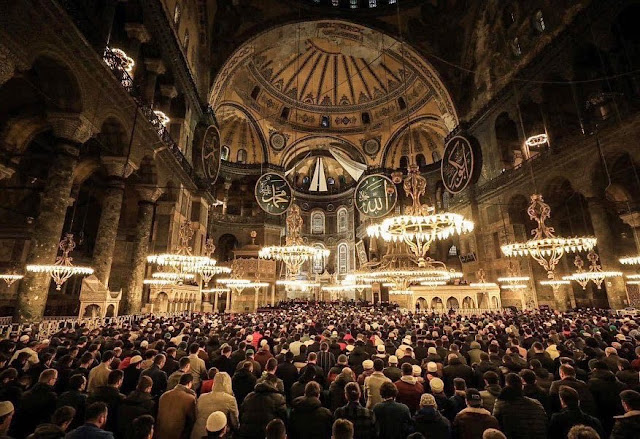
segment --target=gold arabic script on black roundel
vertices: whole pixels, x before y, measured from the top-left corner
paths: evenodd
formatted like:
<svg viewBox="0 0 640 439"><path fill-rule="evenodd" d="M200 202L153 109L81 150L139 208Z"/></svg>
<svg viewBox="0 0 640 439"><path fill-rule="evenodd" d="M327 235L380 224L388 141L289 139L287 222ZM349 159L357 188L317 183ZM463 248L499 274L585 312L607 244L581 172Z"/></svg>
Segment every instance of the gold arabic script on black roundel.
<svg viewBox="0 0 640 439"><path fill-rule="evenodd" d="M364 177L355 189L354 198L355 205L359 212L367 217L376 218L383 217L392 211L397 201L397 191L393 182L386 176L379 174L375 174Z"/></svg>
<svg viewBox="0 0 640 439"><path fill-rule="evenodd" d="M261 208L266 212L273 215L281 215L285 213L291 205L292 201L292 190L286 179L278 173L270 172L261 176L258 180L255 187L255 194L256 200Z"/></svg>
<svg viewBox="0 0 640 439"><path fill-rule="evenodd" d="M470 141L466 137L460 136L455 136L449 140L445 148L441 165L441 175L444 186L450 193L458 193L465 189L472 181L475 177L475 170L476 162L475 151Z"/></svg>

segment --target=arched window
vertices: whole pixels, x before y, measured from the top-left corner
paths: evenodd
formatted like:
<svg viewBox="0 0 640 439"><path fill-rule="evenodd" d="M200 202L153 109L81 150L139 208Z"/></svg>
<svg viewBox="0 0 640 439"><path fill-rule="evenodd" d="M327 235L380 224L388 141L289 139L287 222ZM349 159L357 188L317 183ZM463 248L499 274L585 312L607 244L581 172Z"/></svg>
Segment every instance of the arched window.
<svg viewBox="0 0 640 439"><path fill-rule="evenodd" d="M416 162L419 167L422 167L426 165L426 159L424 155L424 154L419 153L421 154L417 154L416 158Z"/></svg>
<svg viewBox="0 0 640 439"><path fill-rule="evenodd" d="M229 158L230 151L229 147L225 145L225 146L222 147L221 152L221 159L226 161L230 159Z"/></svg>
<svg viewBox="0 0 640 439"><path fill-rule="evenodd" d="M338 259L337 270L339 274L346 274L348 271L348 267L349 263L348 258L348 245L345 243L340 243L338 246Z"/></svg>
<svg viewBox="0 0 640 439"><path fill-rule="evenodd" d="M458 252L457 247L454 245L452 245L449 250L448 252L449 256L457 256Z"/></svg>
<svg viewBox="0 0 640 439"><path fill-rule="evenodd" d="M534 15L533 17L533 21L535 29L539 32L544 32L546 29L546 25L545 23L543 14L541 10L537 10Z"/></svg>
<svg viewBox="0 0 640 439"><path fill-rule="evenodd" d="M324 256L320 256L313 259L313 273L320 274L322 274L325 270L325 260ZM314 244L314 247L322 249L326 248L321 244Z"/></svg>
<svg viewBox="0 0 640 439"><path fill-rule="evenodd" d="M256 100L260 92L260 88L259 86L255 86L252 90L251 94L251 98L254 100Z"/></svg>
<svg viewBox="0 0 640 439"><path fill-rule="evenodd" d="M519 42L519 38L517 37L513 39L511 43L512 50L514 55L518 57L522 55L522 50Z"/></svg>
<svg viewBox="0 0 640 439"><path fill-rule="evenodd" d="M311 234L325 234L325 217L323 212L319 211L314 211L311 216Z"/></svg>
<svg viewBox="0 0 640 439"><path fill-rule="evenodd" d="M348 230L348 216L347 209L343 207L338 210L337 215L337 229L339 233L342 232L347 232Z"/></svg>
<svg viewBox="0 0 640 439"><path fill-rule="evenodd" d="M358 7L358 0L350 0L350 8L354 9Z"/></svg>
<svg viewBox="0 0 640 439"><path fill-rule="evenodd" d="M445 211L446 210L449 208L449 204L450 196L449 192L445 191L444 192L442 198L442 207Z"/></svg>
<svg viewBox="0 0 640 439"><path fill-rule="evenodd" d="M176 3L174 10L174 14L173 19L175 25L177 25L179 23L181 15L181 11L179 3Z"/></svg>
<svg viewBox="0 0 640 439"><path fill-rule="evenodd" d="M432 161L435 163L441 160L441 157L438 151L433 151L432 154Z"/></svg>
<svg viewBox="0 0 640 439"><path fill-rule="evenodd" d="M400 110L405 110L407 106L406 107L406 103L403 97L399 97L397 100L398 104Z"/></svg>
<svg viewBox="0 0 640 439"><path fill-rule="evenodd" d="M400 158L400 162L399 167L403 169L408 167L408 158L407 156L403 156Z"/></svg>
<svg viewBox="0 0 640 439"><path fill-rule="evenodd" d="M184 40L183 44L185 53L186 52L188 52L190 37L188 29L185 32Z"/></svg>
<svg viewBox="0 0 640 439"><path fill-rule="evenodd" d="M237 162L242 164L246 163L247 157L247 151L244 149L239 149L237 153Z"/></svg>

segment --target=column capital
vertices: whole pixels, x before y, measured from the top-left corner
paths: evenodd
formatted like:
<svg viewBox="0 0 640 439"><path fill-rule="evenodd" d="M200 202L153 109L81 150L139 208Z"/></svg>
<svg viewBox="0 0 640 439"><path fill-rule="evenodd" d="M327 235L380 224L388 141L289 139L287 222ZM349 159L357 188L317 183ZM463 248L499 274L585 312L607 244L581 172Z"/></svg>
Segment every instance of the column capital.
<svg viewBox="0 0 640 439"><path fill-rule="evenodd" d="M131 160L121 156L102 156L101 159L101 163L107 173L108 177L120 177L125 179L129 177L132 173L138 169L138 166Z"/></svg>
<svg viewBox="0 0 640 439"><path fill-rule="evenodd" d="M15 173L15 169L12 167L8 165L1 163L0 164L0 180L6 179L10 179L13 175Z"/></svg>
<svg viewBox="0 0 640 439"><path fill-rule="evenodd" d="M154 185L136 185L135 189L142 202L151 203L155 203L165 190Z"/></svg>
<svg viewBox="0 0 640 439"><path fill-rule="evenodd" d="M161 75L159 74L164 74L166 71L166 67L164 63L161 59L153 58L149 58L151 59L145 59L144 62L145 65L147 70L156 74Z"/></svg>
<svg viewBox="0 0 640 439"><path fill-rule="evenodd" d="M640 212L635 211L637 212L632 212L619 215L621 220L632 228L640 228Z"/></svg>
<svg viewBox="0 0 640 439"><path fill-rule="evenodd" d="M83 115L79 113L59 112L47 112L47 122L51 125L54 135L59 138L72 142L79 145L84 144L93 134L93 127L87 118Z"/></svg>
<svg viewBox="0 0 640 439"><path fill-rule="evenodd" d="M127 35L130 38L138 40L141 43L146 43L151 40L151 36L144 25L145 24L139 23L135 23L131 22L125 24L124 28Z"/></svg>

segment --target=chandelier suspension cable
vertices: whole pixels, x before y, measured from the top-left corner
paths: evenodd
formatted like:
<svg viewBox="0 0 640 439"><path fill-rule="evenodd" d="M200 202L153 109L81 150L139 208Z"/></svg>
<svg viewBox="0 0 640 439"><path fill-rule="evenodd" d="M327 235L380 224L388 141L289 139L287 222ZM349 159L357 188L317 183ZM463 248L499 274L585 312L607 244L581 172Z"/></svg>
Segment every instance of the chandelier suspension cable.
<svg viewBox="0 0 640 439"><path fill-rule="evenodd" d="M414 154L412 130L410 120L410 110L408 96L407 92L408 88L408 77L406 68L405 51L405 46L400 15L400 0L396 1L396 11L400 44L400 50L402 62L402 71L404 83L403 91L406 107L407 132L409 148L409 160L407 166L407 172L411 166L417 163ZM399 148L403 148L401 144Z"/></svg>

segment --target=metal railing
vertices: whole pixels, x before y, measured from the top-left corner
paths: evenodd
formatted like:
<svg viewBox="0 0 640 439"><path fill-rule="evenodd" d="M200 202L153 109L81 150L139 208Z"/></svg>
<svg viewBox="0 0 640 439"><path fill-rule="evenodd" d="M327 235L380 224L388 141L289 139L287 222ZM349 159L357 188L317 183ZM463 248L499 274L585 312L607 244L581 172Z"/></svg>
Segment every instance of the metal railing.
<svg viewBox="0 0 640 439"><path fill-rule="evenodd" d="M70 328L74 329L82 326L91 330L108 326L114 324L121 325L126 324L130 324L141 321L152 316L157 317L181 317L189 314L189 312L183 311L179 312L126 315L107 317L94 317L80 318L76 316L46 316L38 323L12 324L12 317L0 317L0 339L8 337L10 333L14 332L19 334L29 329L31 334L31 339L41 340L48 338L64 328Z"/></svg>

